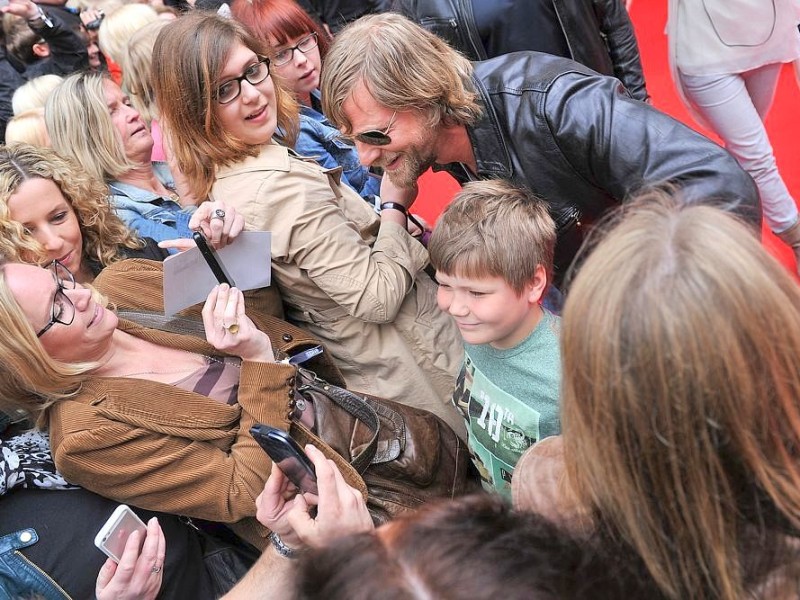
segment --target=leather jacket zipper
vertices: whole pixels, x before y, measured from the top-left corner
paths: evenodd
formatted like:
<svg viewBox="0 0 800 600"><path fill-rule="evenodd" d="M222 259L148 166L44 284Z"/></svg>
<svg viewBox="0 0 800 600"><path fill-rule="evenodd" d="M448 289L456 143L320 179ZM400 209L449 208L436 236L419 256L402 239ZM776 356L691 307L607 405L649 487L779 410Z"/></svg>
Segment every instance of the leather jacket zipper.
<svg viewBox="0 0 800 600"><path fill-rule="evenodd" d="M14 553L16 555L26 563L32 568L44 577L48 581L59 590L65 599L72 600L71 596L64 591L62 587L45 572L39 567L34 563L27 558L23 553L18 550L15 550Z"/></svg>

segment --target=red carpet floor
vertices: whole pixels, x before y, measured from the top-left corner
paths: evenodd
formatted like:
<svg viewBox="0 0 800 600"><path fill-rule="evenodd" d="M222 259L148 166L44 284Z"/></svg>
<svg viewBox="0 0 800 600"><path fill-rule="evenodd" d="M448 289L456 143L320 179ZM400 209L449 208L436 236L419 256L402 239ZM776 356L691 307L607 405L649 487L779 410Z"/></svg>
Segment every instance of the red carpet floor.
<svg viewBox="0 0 800 600"><path fill-rule="evenodd" d="M666 0L634 0L631 15L637 33L647 85L655 106L718 141L714 135L702 129L693 121L677 96L670 75L667 56L667 40L664 32L666 20ZM767 127L781 173L795 199L800 201L800 91L791 66L787 65L783 70L774 105L767 119ZM420 186L420 196L413 209L432 223L459 187L448 175L428 173L422 178ZM764 245L790 269L794 269L794 260L790 250L765 229L764 234Z"/></svg>

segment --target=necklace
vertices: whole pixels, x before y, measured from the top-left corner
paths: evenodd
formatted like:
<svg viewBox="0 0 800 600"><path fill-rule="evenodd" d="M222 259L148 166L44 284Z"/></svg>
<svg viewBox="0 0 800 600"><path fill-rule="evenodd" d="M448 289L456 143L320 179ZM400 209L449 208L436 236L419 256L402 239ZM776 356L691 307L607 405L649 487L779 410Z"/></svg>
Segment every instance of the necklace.
<svg viewBox="0 0 800 600"><path fill-rule="evenodd" d="M168 370L156 369L134 372L115 376L119 377L134 377L144 375L175 375L190 372L194 372L203 367L199 365L192 367L186 366L180 369L174 370ZM199 355L185 350L180 351L193 357L199 356L204 359L205 367L212 363L231 365L239 369L241 368L241 360L234 357L224 357L212 356L203 354Z"/></svg>

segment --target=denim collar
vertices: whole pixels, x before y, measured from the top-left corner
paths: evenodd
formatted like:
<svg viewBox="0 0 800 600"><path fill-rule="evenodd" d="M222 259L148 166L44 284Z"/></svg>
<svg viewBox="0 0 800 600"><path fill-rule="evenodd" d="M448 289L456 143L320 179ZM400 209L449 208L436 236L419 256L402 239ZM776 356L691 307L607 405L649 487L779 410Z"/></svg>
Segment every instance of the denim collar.
<svg viewBox="0 0 800 600"><path fill-rule="evenodd" d="M109 187L113 195L120 196L125 196L134 201L139 202L155 203L160 200L168 200L172 201L172 198L166 198L154 192L129 184L114 180L109 183ZM170 172L168 166L165 162L157 161L152 161L153 170L158 180L169 190L175 190L174 178Z"/></svg>

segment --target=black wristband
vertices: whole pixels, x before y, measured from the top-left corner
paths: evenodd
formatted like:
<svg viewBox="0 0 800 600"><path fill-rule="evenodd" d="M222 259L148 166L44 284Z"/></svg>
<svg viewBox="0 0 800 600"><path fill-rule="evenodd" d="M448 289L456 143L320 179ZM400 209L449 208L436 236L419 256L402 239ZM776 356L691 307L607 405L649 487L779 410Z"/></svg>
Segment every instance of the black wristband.
<svg viewBox="0 0 800 600"><path fill-rule="evenodd" d="M397 202L393 202L389 201L390 202L383 202L380 206L380 210L389 209L394 209L399 211L403 213L407 217L408 215L407 208L403 205Z"/></svg>

